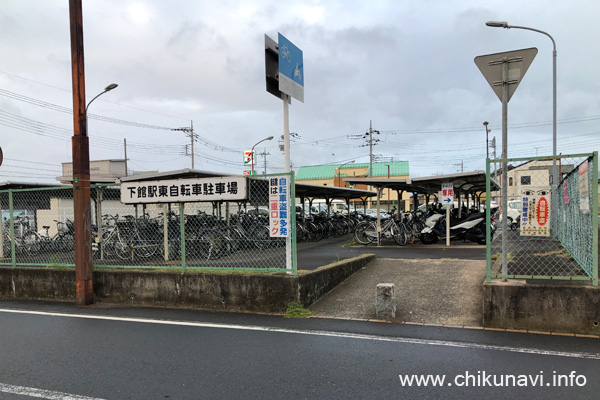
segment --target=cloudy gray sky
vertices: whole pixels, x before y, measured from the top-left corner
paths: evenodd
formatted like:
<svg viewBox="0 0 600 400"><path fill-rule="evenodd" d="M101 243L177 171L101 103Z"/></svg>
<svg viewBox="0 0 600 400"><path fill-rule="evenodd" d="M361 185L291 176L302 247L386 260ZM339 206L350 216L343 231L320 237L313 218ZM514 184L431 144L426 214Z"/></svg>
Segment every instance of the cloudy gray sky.
<svg viewBox="0 0 600 400"><path fill-rule="evenodd" d="M487 20L502 20L547 31L556 39L558 52L558 153L569 154L594 151L600 147L600 90L598 49L600 4L597 0L543 1L408 0L404 1L319 1L83 0L87 100L113 81L120 87L96 100L89 110L90 155L92 159L122 158L125 137L130 169L167 171L191 166L191 158L185 156L185 145L189 143L183 132L170 130L193 124L197 134L195 167L202 170L241 173L243 169L243 151L270 134L278 138L283 132L282 102L265 91L264 64L264 33L276 39L279 31L304 51L305 103L293 100L290 109L290 130L298 135L291 144L292 166L369 161L369 150L363 137L371 121L380 134L373 152L380 161L408 160L412 177L455 172L463 166L465 171L485 168L485 130L481 122L488 121L496 139L498 156L501 148L501 103L473 62L475 56L532 47L540 51L509 104L509 156L520 157L552 154L552 44L547 37L530 31L485 27ZM52 182L60 173L60 162L71 161L72 108L68 0L3 0L0 14L0 144L5 155L0 180ZM256 148L267 151L267 173L283 171L283 155L275 139Z"/></svg>

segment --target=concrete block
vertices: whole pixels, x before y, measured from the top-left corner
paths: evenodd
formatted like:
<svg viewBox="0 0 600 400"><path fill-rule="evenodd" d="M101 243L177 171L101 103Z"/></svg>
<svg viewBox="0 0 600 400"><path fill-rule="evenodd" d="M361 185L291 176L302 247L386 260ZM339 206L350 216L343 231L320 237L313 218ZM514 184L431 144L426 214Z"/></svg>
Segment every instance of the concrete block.
<svg viewBox="0 0 600 400"><path fill-rule="evenodd" d="M527 330L531 333L559 333L596 335L600 332L600 287L591 286L587 283L551 281L543 282L530 282L519 280L511 280L504 282L497 280L483 284L484 297L483 304L483 325L487 328L498 328Z"/></svg>
<svg viewBox="0 0 600 400"><path fill-rule="evenodd" d="M376 312L377 318L382 319L388 319L395 318L396 310L395 299L394 284L388 283L377 284L376 305Z"/></svg>

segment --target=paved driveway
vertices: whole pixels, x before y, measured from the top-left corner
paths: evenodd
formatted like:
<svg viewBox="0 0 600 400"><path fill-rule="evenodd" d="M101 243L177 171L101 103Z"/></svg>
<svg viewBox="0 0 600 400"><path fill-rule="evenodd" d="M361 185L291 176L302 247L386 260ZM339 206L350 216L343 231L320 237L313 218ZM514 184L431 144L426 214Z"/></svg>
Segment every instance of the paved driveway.
<svg viewBox="0 0 600 400"><path fill-rule="evenodd" d="M376 319L375 309L376 287L379 283L395 283L396 315L400 321L406 322L463 326L482 326L482 303L483 297L482 284L485 279L485 260L445 259L386 259L378 258L357 272L310 307L311 312L319 316L332 316L344 318Z"/></svg>
<svg viewBox="0 0 600 400"><path fill-rule="evenodd" d="M322 266L348 258L352 258L366 253L375 254L377 258L404 259L453 259L476 260L485 260L485 246L469 242L453 241L448 249L445 244L424 245L418 242L413 245L399 246L393 242L386 241L379 247L373 244L367 246L361 245L345 245L351 241L351 236L337 239L325 239L318 242L302 242L298 244L298 270L312 270Z"/></svg>

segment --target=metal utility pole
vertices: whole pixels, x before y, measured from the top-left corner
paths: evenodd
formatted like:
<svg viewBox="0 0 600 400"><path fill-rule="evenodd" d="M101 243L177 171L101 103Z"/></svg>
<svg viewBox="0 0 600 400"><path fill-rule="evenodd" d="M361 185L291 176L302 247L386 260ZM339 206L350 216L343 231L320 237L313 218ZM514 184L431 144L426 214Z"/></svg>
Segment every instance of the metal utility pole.
<svg viewBox="0 0 600 400"><path fill-rule="evenodd" d="M486 158L489 159L489 132L492 131L488 129L488 124L490 124L486 121L482 123L485 127L486 133Z"/></svg>
<svg viewBox="0 0 600 400"><path fill-rule="evenodd" d="M464 171L464 164L462 159L461 162L462 163L452 164L455 166L460 166L461 168L461 170L460 170L462 174Z"/></svg>
<svg viewBox="0 0 600 400"><path fill-rule="evenodd" d="M198 136L194 133L193 126L193 121L191 121L191 124L189 128L187 127L172 129L174 131L183 131L187 137L189 137L191 141L191 168L194 169L194 143L196 140ZM186 156L190 154L187 153L187 146L186 149Z"/></svg>
<svg viewBox="0 0 600 400"><path fill-rule="evenodd" d="M193 126L193 121L191 121L190 132L189 130L189 135L191 142L191 161L192 169L194 169L194 142L195 140Z"/></svg>
<svg viewBox="0 0 600 400"><path fill-rule="evenodd" d="M126 138L124 138L124 149L125 167L125 176L129 175L128 174L127 159L127 153Z"/></svg>
<svg viewBox="0 0 600 400"><path fill-rule="evenodd" d="M73 181L74 221L75 257L76 292L76 305L90 305L93 301L93 289L92 274L93 270L91 244L91 209L89 155L89 140L87 133L85 84L82 6L81 0L69 0L70 33L71 51L72 79L73 107L74 133L72 140Z"/></svg>
<svg viewBox="0 0 600 400"><path fill-rule="evenodd" d="M493 147L494 168L494 178L497 182L498 178L497 173L496 157L496 140L495 135L492 140L491 146Z"/></svg>
<svg viewBox="0 0 600 400"><path fill-rule="evenodd" d="M271 154L267 152L266 148L265 148L262 153L257 154L260 156L263 156L264 168L263 174L266 174L267 168L267 155L269 155Z"/></svg>
<svg viewBox="0 0 600 400"><path fill-rule="evenodd" d="M373 135L375 134L379 134L379 131L375 130L372 129L372 121L370 121L370 126L369 130L366 134L365 132L365 137L369 137L370 159L369 173L369 177L372 177L373 157L373 144L374 146ZM375 143L378 141L376 139Z"/></svg>
<svg viewBox="0 0 600 400"><path fill-rule="evenodd" d="M373 143L372 139L373 135L372 125L372 121L370 121L369 137L370 147L370 162L369 173L369 177L372 177L372 161L373 150L372 152L373 147Z"/></svg>

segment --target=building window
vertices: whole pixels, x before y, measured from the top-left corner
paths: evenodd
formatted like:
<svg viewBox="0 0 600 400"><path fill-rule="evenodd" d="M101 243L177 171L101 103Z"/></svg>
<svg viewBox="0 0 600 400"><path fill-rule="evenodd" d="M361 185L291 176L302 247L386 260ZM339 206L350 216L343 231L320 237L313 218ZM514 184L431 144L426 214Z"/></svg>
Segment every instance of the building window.
<svg viewBox="0 0 600 400"><path fill-rule="evenodd" d="M513 186L513 179L511 176L509 179L509 186Z"/></svg>
<svg viewBox="0 0 600 400"><path fill-rule="evenodd" d="M529 176L521 176L521 185L530 185L531 183L531 177Z"/></svg>

